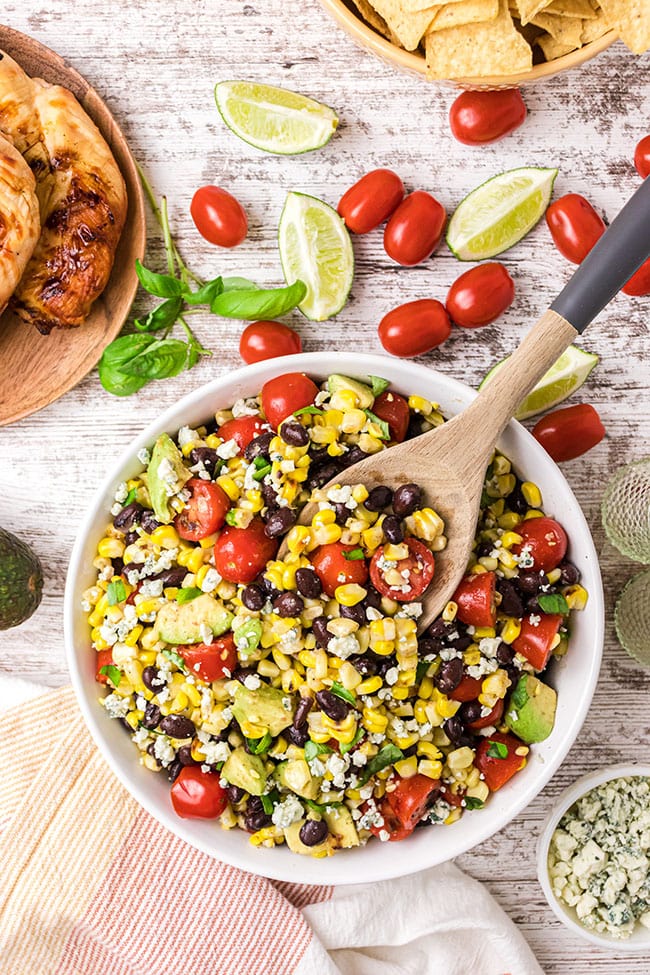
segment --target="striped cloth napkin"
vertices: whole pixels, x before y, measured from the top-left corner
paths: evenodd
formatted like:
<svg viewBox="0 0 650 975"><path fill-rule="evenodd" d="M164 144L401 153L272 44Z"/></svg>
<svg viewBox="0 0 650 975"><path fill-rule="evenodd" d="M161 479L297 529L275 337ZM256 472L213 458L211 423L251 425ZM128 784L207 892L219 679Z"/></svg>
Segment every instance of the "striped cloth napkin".
<svg viewBox="0 0 650 975"><path fill-rule="evenodd" d="M521 935L482 886L450 863L397 881L338 888L279 883L239 871L185 845L142 810L115 779L87 733L70 688L49 692L27 701L35 693L31 686L8 680L0 682L0 858L3 866L0 890L0 972L7 975L417 975L543 975Z"/></svg>

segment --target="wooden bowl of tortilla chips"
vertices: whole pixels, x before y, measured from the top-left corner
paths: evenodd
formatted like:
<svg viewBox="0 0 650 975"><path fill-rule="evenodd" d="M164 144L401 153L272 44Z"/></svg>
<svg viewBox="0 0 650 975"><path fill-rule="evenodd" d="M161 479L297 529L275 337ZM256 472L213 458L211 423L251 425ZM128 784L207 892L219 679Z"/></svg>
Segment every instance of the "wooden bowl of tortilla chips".
<svg viewBox="0 0 650 975"><path fill-rule="evenodd" d="M463 88L486 89L513 87L547 78L583 63L604 50L620 37L633 53L639 54L650 48L650 19L647 15L646 0L320 0L325 8L355 41L392 65L431 80L447 80Z"/></svg>

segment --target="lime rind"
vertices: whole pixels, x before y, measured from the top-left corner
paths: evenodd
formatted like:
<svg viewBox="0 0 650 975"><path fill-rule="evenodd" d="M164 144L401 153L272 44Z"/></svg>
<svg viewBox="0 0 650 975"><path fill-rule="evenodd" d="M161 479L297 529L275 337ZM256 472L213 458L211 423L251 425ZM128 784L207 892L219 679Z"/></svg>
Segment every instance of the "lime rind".
<svg viewBox="0 0 650 975"><path fill-rule="evenodd" d="M643 667L650 668L650 569L646 569L630 579L619 596L615 606L614 621L617 637L624 650Z"/></svg>
<svg viewBox="0 0 650 975"><path fill-rule="evenodd" d="M307 286L307 294L298 307L305 317L314 321L324 321L338 313L346 304L352 285L354 270L354 255L351 239L343 221L334 209L318 198L297 192L288 192L280 220L278 238L281 262L285 279L288 285L299 279Z"/></svg>
<svg viewBox="0 0 650 975"><path fill-rule="evenodd" d="M460 261L478 261L493 257L509 249L524 237L540 220L549 204L558 170L554 168L524 167L498 174L477 187L462 200L452 216L448 226L446 240L451 251Z"/></svg>
<svg viewBox="0 0 650 975"><path fill-rule="evenodd" d="M599 361L598 356L572 345L558 359L520 405L515 415L516 419L523 420L550 409L562 402L583 385ZM510 358L508 355L493 366L479 385L480 390L496 375Z"/></svg>
<svg viewBox="0 0 650 975"><path fill-rule="evenodd" d="M224 123L232 132L249 145L266 152L278 155L296 155L316 150L328 143L338 126L339 118L331 108L311 98L282 88L245 81L222 81L215 86L215 101Z"/></svg>
<svg viewBox="0 0 650 975"><path fill-rule="evenodd" d="M623 555L642 563L650 563L650 457L623 466L615 473L606 486L601 505L601 514L604 529L608 539Z"/></svg>

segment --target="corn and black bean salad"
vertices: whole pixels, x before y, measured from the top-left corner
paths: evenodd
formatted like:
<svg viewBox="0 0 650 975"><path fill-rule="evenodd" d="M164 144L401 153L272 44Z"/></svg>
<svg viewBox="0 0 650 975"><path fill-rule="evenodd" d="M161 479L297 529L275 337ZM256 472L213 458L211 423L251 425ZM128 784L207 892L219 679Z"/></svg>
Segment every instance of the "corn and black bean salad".
<svg viewBox="0 0 650 975"><path fill-rule="evenodd" d="M526 764L529 746L549 736L554 724L556 694L542 676L551 658L567 652L570 614L588 600L576 567L566 560L567 538L561 524L544 514L538 486L519 480L506 457L496 452L487 472L474 548L465 577L440 617L423 633L417 633L422 597L432 579L436 554L446 546L444 521L427 504L417 484L340 486L335 476L355 462L445 422L436 404L418 395L400 396L377 376L365 382L334 374L320 387L302 373L269 380L258 397L238 401L196 429L182 427L174 439L165 434L137 455L143 472L120 485L94 562L98 580L84 594L98 681L108 686L100 705L128 730L146 768L170 778L172 807L181 817L208 818L248 831L252 844L270 847L284 843L294 852L320 857L368 842L405 839L417 827L454 823L467 810L477 809ZM309 525L296 525L299 510L311 499L318 507Z"/></svg>

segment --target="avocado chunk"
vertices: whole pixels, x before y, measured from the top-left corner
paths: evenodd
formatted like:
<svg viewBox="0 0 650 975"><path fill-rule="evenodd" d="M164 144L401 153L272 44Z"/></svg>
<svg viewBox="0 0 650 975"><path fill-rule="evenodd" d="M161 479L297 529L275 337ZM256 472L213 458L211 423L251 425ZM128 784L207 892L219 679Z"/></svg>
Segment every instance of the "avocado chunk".
<svg viewBox="0 0 650 975"><path fill-rule="evenodd" d="M164 603L157 614L155 627L161 640L173 645L198 643L204 640L201 630L205 624L215 637L222 634L230 628L233 617L221 602L208 594L204 594L189 602L182 604L172 601Z"/></svg>
<svg viewBox="0 0 650 975"><path fill-rule="evenodd" d="M556 692L533 675L524 674L520 678L511 696L509 705L505 718L505 722L509 729L527 744L543 741L550 736L554 726L557 698Z"/></svg>
<svg viewBox="0 0 650 975"><path fill-rule="evenodd" d="M374 396L371 388L365 384L352 378L338 374L331 374L328 379L328 390L331 395L342 390L350 390L356 393L359 401L358 408L363 409L370 409L374 403Z"/></svg>
<svg viewBox="0 0 650 975"><path fill-rule="evenodd" d="M261 796L266 791L268 776L264 762L260 756L247 753L242 745L233 750L222 767L221 774L230 784L237 786L252 795Z"/></svg>
<svg viewBox="0 0 650 975"><path fill-rule="evenodd" d="M244 735L253 738L263 737L267 731L273 737L277 736L293 722L293 710L289 694L261 682L258 688L252 690L239 683L234 692L233 715L238 722Z"/></svg>
<svg viewBox="0 0 650 975"><path fill-rule="evenodd" d="M305 820L301 819L283 830L287 845L292 852L310 856L321 856L326 855L330 852L331 842L331 837L327 836L323 842L315 846L308 846L302 842L299 835L301 827L305 824Z"/></svg>
<svg viewBox="0 0 650 975"><path fill-rule="evenodd" d="M328 827L335 846L345 848L355 847L360 845L359 837L349 809L345 806L326 808L323 817Z"/></svg>
<svg viewBox="0 0 650 975"><path fill-rule="evenodd" d="M279 763L275 771L275 776L280 785L306 799L315 800L319 794L320 786L320 780L312 776L307 762L303 759L295 759Z"/></svg>
<svg viewBox="0 0 650 975"><path fill-rule="evenodd" d="M20 539L8 531L0 529L0 630L8 629L17 626L26 620L35 612L41 601L43 585L43 577L40 563L30 548Z"/></svg>
<svg viewBox="0 0 650 975"><path fill-rule="evenodd" d="M170 523L177 513L170 508L169 500L182 489L184 485L192 476L183 463L182 455L170 437L165 432L157 440L154 446L147 471L147 484L150 498L155 516L158 520L164 523Z"/></svg>

